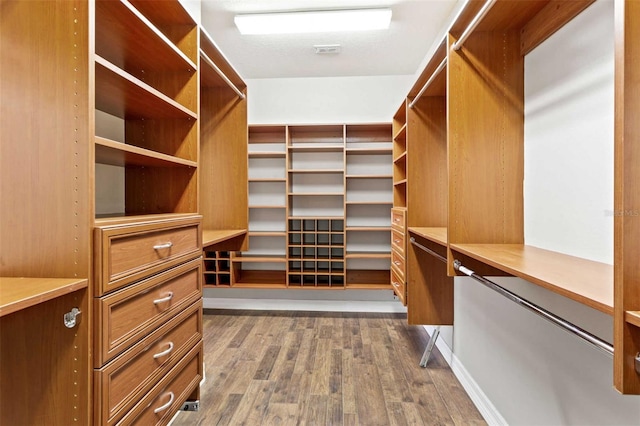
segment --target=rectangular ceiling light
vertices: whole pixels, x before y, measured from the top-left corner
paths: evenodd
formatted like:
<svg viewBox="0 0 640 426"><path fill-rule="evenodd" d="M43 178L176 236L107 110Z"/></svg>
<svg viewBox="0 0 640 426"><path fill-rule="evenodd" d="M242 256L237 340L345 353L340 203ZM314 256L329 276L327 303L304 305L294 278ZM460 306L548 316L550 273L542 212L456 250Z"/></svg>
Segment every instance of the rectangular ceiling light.
<svg viewBox="0 0 640 426"><path fill-rule="evenodd" d="M382 9L339 10L317 11L285 12L279 13L251 14L236 15L234 21L242 35L271 34L315 33L326 32L359 31L388 29L390 24L392 12L389 8Z"/></svg>

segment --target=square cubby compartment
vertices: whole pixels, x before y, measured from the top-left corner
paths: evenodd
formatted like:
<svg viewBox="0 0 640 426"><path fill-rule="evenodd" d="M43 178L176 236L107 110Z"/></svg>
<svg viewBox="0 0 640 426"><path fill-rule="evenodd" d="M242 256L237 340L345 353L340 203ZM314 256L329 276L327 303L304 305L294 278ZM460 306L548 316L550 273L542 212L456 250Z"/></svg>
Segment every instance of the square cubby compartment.
<svg viewBox="0 0 640 426"><path fill-rule="evenodd" d="M301 231L302 229L302 221L298 219L290 219L289 222L289 231Z"/></svg>
<svg viewBox="0 0 640 426"><path fill-rule="evenodd" d="M317 231L320 232L329 232L330 228L329 224L330 222L329 220L319 219L317 222Z"/></svg>
<svg viewBox="0 0 640 426"><path fill-rule="evenodd" d="M211 274L205 273L204 276L204 284L207 285L217 285L217 278L216 274Z"/></svg>
<svg viewBox="0 0 640 426"><path fill-rule="evenodd" d="M231 283L231 278L230 274L219 274L218 277L218 284L221 285L230 285Z"/></svg>
<svg viewBox="0 0 640 426"><path fill-rule="evenodd" d="M216 271L217 269L216 261L214 260L205 260L204 263L204 267L206 271Z"/></svg>
<svg viewBox="0 0 640 426"><path fill-rule="evenodd" d="M318 233L317 236L317 245L329 245L330 243L330 235L327 233Z"/></svg>
<svg viewBox="0 0 640 426"><path fill-rule="evenodd" d="M298 233L292 233L290 232L288 237L290 246L291 245L301 245L302 243L302 234Z"/></svg>
<svg viewBox="0 0 640 426"><path fill-rule="evenodd" d="M342 232L344 229L344 220L340 220L342 219L338 220L331 220L331 232Z"/></svg>
<svg viewBox="0 0 640 426"><path fill-rule="evenodd" d="M331 245L334 246L343 246L344 244L344 234L340 233L334 233L336 234L331 234Z"/></svg>
<svg viewBox="0 0 640 426"><path fill-rule="evenodd" d="M306 259L315 259L316 257L316 251L315 247L304 247L303 250L303 258Z"/></svg>
<svg viewBox="0 0 640 426"><path fill-rule="evenodd" d="M304 233L302 238L304 246L305 245L314 245L316 244L315 239L315 234L313 233Z"/></svg>
<svg viewBox="0 0 640 426"><path fill-rule="evenodd" d="M289 271L292 272L301 272L302 270L302 262L300 261L289 261Z"/></svg>
<svg viewBox="0 0 640 426"><path fill-rule="evenodd" d="M290 274L288 278L289 278L289 285L294 286L300 286L302 283L302 275Z"/></svg>
<svg viewBox="0 0 640 426"><path fill-rule="evenodd" d="M329 259L329 248L325 247L318 247L317 250L317 258L320 259Z"/></svg>
<svg viewBox="0 0 640 426"><path fill-rule="evenodd" d="M344 276L340 275L331 275L330 278L331 286L335 286L337 287L344 286Z"/></svg>
<svg viewBox="0 0 640 426"><path fill-rule="evenodd" d="M230 260L228 259L221 259L223 260L218 260L218 271L227 272L231 271L230 270Z"/></svg>
<svg viewBox="0 0 640 426"><path fill-rule="evenodd" d="M289 258L291 258L300 259L302 256L302 248L300 247L289 247Z"/></svg>
<svg viewBox="0 0 640 426"><path fill-rule="evenodd" d="M344 249L342 248L331 248L331 259L344 259Z"/></svg>
<svg viewBox="0 0 640 426"><path fill-rule="evenodd" d="M344 272L344 262L340 262L332 261L330 264L331 272L334 273L340 273Z"/></svg>
<svg viewBox="0 0 640 426"><path fill-rule="evenodd" d="M303 231L308 232L315 232L316 228L315 227L315 220L311 219L306 219L304 220L303 221Z"/></svg>
<svg viewBox="0 0 640 426"><path fill-rule="evenodd" d="M304 261L303 264L303 272L315 272L316 264L314 261Z"/></svg>
<svg viewBox="0 0 640 426"><path fill-rule="evenodd" d="M320 273L329 273L330 271L330 263L327 261L318 261L317 264L317 272Z"/></svg>
<svg viewBox="0 0 640 426"><path fill-rule="evenodd" d="M316 278L315 275L303 275L302 279L303 283L303 286L315 286L316 281L315 278Z"/></svg>
<svg viewBox="0 0 640 426"><path fill-rule="evenodd" d="M315 278L317 278L317 286L329 286L330 284L330 276L328 275L319 275Z"/></svg>

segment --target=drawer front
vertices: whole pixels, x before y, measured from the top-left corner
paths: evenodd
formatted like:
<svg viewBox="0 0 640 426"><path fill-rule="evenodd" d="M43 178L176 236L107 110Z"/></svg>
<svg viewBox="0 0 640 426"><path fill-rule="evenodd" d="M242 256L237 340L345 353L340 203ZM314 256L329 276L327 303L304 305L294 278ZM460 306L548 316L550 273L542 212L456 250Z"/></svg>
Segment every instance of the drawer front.
<svg viewBox="0 0 640 426"><path fill-rule="evenodd" d="M395 268L399 275L404 279L405 277L405 261L404 257L399 254L399 253L392 249L391 254L391 260L392 268Z"/></svg>
<svg viewBox="0 0 640 426"><path fill-rule="evenodd" d="M202 343L200 343L175 366L146 396L142 398L136 406L126 414L124 418L116 424L121 425L139 425L143 426L158 425L166 425L180 408L190 395L198 386L203 376L203 354Z"/></svg>
<svg viewBox="0 0 640 426"><path fill-rule="evenodd" d="M201 251L201 233L199 216L190 219L168 220L157 222L132 224L100 227L96 229L95 243L97 264L96 269L97 295L102 295L199 255Z"/></svg>
<svg viewBox="0 0 640 426"><path fill-rule="evenodd" d="M406 298L406 289L404 280L399 277L394 268L391 268L391 283L394 291L405 307L407 303Z"/></svg>
<svg viewBox="0 0 640 426"><path fill-rule="evenodd" d="M95 299L95 311L98 317L95 323L95 332L97 347L95 351L96 367L99 367L129 347L202 296L202 260L198 258L99 299Z"/></svg>
<svg viewBox="0 0 640 426"><path fill-rule="evenodd" d="M405 233L401 231L396 229L391 229L391 240L392 246L397 252L403 256L405 256Z"/></svg>
<svg viewBox="0 0 640 426"><path fill-rule="evenodd" d="M399 209L395 208L391 210L391 219L392 227L394 227L404 232L406 223L405 220L405 215L406 211L403 209Z"/></svg>
<svg viewBox="0 0 640 426"><path fill-rule="evenodd" d="M195 345L202 339L202 302L198 301L183 311L131 348L95 373L96 411L97 424L111 425L124 414Z"/></svg>

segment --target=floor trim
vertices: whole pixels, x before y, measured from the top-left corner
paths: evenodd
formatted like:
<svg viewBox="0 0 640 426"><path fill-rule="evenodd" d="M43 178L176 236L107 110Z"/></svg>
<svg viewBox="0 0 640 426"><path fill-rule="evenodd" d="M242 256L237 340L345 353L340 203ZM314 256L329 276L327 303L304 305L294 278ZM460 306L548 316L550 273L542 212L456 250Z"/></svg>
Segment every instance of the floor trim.
<svg viewBox="0 0 640 426"><path fill-rule="evenodd" d="M343 312L369 312L392 313L406 313L406 308L399 303L391 301L365 301L313 300L266 299L226 298L209 298L205 297L203 300L203 308L208 309L228 309L251 310L306 311Z"/></svg>

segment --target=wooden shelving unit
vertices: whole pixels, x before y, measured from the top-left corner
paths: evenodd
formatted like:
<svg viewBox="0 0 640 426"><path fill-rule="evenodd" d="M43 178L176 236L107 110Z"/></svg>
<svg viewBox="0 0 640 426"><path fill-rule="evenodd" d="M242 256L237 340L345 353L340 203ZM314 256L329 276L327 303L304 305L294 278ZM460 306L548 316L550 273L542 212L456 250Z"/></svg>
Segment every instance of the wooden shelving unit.
<svg viewBox="0 0 640 426"><path fill-rule="evenodd" d="M393 118L394 132L394 213L399 220L405 212L407 233L394 223L393 246L399 256L404 244L407 253L406 290L401 275L392 277L396 291L405 291L410 321L428 324L450 324L453 320L453 300L451 279L455 274L453 259L461 259L480 274L517 276L605 313L614 314L615 332L614 376L617 389L625 393L640 393L640 375L634 370L634 358L639 351L640 331L637 314L640 304L636 283L640 227L634 214L615 215L615 249L613 266L527 245L524 239L524 57L591 4L592 0L569 2L536 1L523 4L499 0L487 8L487 14L475 21L476 14L489 2L473 1L467 3ZM616 6L616 153L615 212L636 212L639 197L637 188L638 170L628 162L636 153L637 128L629 119L639 108L640 100L630 88L639 77L636 64L640 51L631 40L639 38L640 7L633 2L619 1ZM409 238L448 260L445 269L438 258L410 244ZM422 313L412 316L412 303L420 304Z"/></svg>

